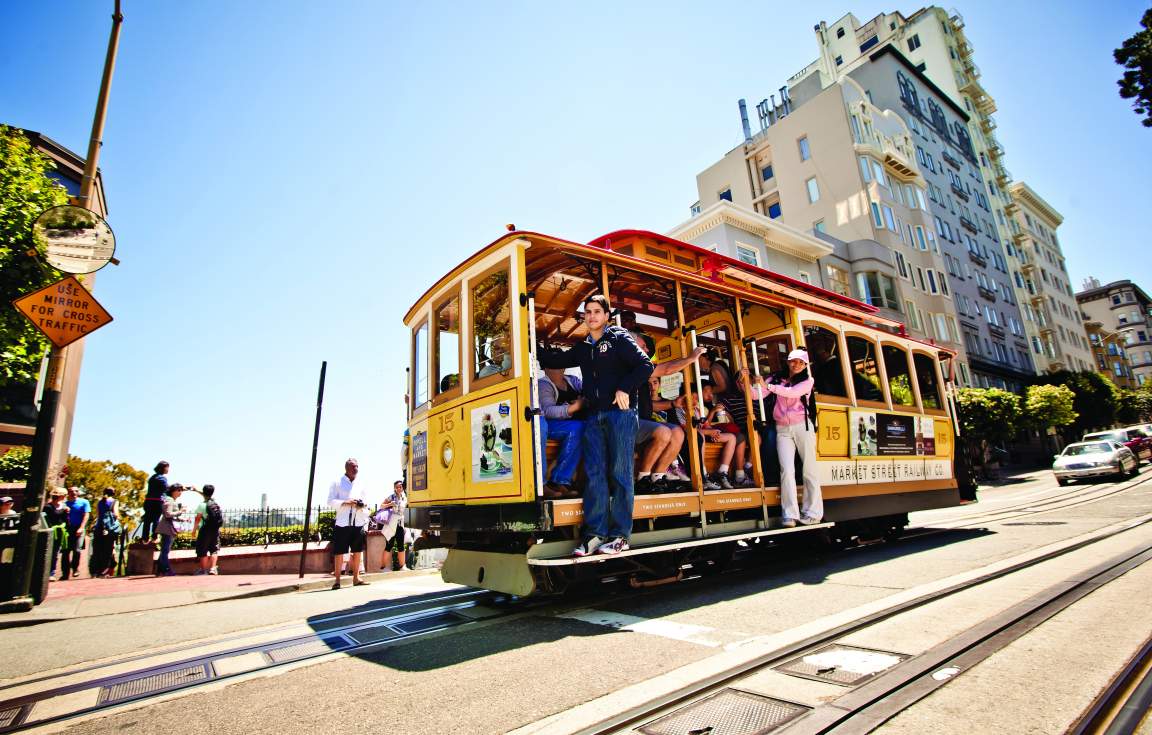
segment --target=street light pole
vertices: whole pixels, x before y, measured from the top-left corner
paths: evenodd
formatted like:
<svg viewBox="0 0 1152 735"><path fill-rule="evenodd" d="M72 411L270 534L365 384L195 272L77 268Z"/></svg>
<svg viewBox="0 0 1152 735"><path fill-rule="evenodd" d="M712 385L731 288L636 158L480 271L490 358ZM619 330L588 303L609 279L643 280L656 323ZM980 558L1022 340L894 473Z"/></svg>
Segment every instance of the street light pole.
<svg viewBox="0 0 1152 735"><path fill-rule="evenodd" d="M29 473L23 498L23 506L17 542L15 565L17 576L13 599L9 605L29 610L34 603L30 594L37 533L40 527L41 509L49 470L67 348L53 346L49 353L43 393L33 442ZM113 21L80 190L77 200L79 205L88 208L95 190L95 182L110 89L123 17L120 0L115 0Z"/></svg>

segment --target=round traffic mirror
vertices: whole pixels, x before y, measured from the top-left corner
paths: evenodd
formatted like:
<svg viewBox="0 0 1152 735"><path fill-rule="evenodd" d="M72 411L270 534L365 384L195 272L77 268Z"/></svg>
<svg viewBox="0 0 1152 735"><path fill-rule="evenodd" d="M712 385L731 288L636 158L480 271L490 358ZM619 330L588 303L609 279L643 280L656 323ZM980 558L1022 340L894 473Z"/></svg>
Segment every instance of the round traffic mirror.
<svg viewBox="0 0 1152 735"><path fill-rule="evenodd" d="M97 271L113 260L115 249L115 236L106 221L99 215L85 208L72 205L60 205L44 211L37 219L33 226L33 237L37 247L48 263L60 271L72 274L87 274Z"/></svg>

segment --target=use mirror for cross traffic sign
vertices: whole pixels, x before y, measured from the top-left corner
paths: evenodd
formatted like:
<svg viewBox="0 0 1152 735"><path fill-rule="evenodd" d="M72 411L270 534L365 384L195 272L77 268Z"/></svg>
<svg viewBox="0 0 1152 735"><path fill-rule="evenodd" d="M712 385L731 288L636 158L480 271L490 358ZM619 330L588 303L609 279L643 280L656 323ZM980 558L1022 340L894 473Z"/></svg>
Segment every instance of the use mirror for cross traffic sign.
<svg viewBox="0 0 1152 735"><path fill-rule="evenodd" d="M33 236L38 249L50 265L63 272L74 274L86 274L95 272L113 260L115 249L115 236L106 221L99 215L85 208L72 205L60 205L47 210L39 216L33 226Z"/></svg>

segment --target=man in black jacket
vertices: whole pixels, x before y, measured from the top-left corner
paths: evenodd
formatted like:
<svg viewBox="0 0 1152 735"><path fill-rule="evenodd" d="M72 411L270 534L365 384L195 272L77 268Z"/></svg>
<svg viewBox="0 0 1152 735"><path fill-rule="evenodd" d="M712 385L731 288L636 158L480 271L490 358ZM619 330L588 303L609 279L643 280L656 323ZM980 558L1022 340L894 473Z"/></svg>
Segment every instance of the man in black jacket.
<svg viewBox="0 0 1152 735"><path fill-rule="evenodd" d="M544 368L580 367L583 382L582 392L589 414L582 438L583 458L587 481L584 491L582 541L573 552L576 557L593 553L614 554L627 550L632 526L633 494L633 458L637 428L638 391L647 389L647 381L653 369L653 364L626 329L609 325L610 306L606 297L600 294L589 297L584 304L584 322L589 331L588 337L566 352L539 351L539 361Z"/></svg>

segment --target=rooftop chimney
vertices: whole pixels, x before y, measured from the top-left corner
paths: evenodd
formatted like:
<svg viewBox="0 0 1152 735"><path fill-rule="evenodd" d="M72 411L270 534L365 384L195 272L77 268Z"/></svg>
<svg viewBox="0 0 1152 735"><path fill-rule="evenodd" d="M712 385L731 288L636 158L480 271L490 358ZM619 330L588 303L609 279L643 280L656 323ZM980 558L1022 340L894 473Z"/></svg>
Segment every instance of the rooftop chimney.
<svg viewBox="0 0 1152 735"><path fill-rule="evenodd" d="M746 100L741 98L738 103L740 114L743 133L745 142L750 142L752 139L752 135L748 116Z"/></svg>

